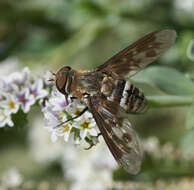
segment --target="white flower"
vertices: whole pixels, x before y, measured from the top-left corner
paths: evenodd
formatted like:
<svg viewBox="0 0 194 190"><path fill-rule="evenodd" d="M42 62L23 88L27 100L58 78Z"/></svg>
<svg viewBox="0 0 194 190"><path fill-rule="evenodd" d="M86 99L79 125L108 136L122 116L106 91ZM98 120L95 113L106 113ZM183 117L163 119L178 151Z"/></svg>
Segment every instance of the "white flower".
<svg viewBox="0 0 194 190"><path fill-rule="evenodd" d="M3 101L1 101L1 107L5 109L6 109L6 110L9 114L13 113L17 113L19 109L19 104L16 98L17 97L15 97L12 95L7 93L5 97L6 99Z"/></svg>
<svg viewBox="0 0 194 190"><path fill-rule="evenodd" d="M102 190L111 189L112 181L113 183L112 177L112 173L118 166L116 162L105 144L106 143L101 143L97 146L96 146L89 150L85 151L81 148L68 144L65 146L63 159L62 160L62 164L65 175L72 183L70 186L70 190L82 189L87 190L95 190L97 189Z"/></svg>
<svg viewBox="0 0 194 190"><path fill-rule="evenodd" d="M28 88L23 89L21 92L17 92L16 95L17 99L21 106L23 111L25 112L23 113L25 113L29 112L30 108L35 102L34 96L30 95L30 92Z"/></svg>
<svg viewBox="0 0 194 190"><path fill-rule="evenodd" d="M54 129L52 133L51 139L54 143L58 138L58 137L63 136L65 141L67 142L69 138L69 137L72 127L73 126L68 123L66 123L64 124L59 126Z"/></svg>
<svg viewBox="0 0 194 190"><path fill-rule="evenodd" d="M68 140L71 130L72 126L70 123L66 123L61 125L59 125L63 122L67 120L67 116L63 110L61 109L60 111L56 111L55 107L49 102L47 102L46 105L46 107L42 110L44 114L45 118L45 127L52 133L51 138L52 142L55 142L58 138L63 136L65 141L69 141ZM53 101L52 103L54 103Z"/></svg>
<svg viewBox="0 0 194 190"><path fill-rule="evenodd" d="M158 138L153 136L154 137L150 137L143 141L142 146L143 144L144 151L145 151L152 154L157 153L158 155L158 150L159 150L161 149L159 140Z"/></svg>
<svg viewBox="0 0 194 190"><path fill-rule="evenodd" d="M50 133L49 131L45 131L45 128L39 126L44 126L44 122L40 116L40 112L38 112L30 123L29 122L30 126L28 132L28 136L30 141L29 146L29 151L31 152L31 156L37 161L42 163L41 164L51 165L49 164L52 162L58 162L60 159L62 155L65 148L65 145L63 141L57 141L56 143L52 143Z"/></svg>
<svg viewBox="0 0 194 190"><path fill-rule="evenodd" d="M179 0L178 0L174 1L174 3L175 7L189 12L192 11L193 11L194 5L194 0L183 0L185 1Z"/></svg>
<svg viewBox="0 0 194 190"><path fill-rule="evenodd" d="M51 138L51 139L54 143L59 137L63 137L65 141L68 141L70 133L71 133L72 126L71 123L67 123L61 124L69 118L67 117L72 117L69 115L67 115L66 109L67 105L71 102L71 99L66 100L65 96L57 91L53 91L50 98L46 103L45 108L42 109L43 112L45 117L45 127L52 133Z"/></svg>
<svg viewBox="0 0 194 190"><path fill-rule="evenodd" d="M76 128L80 129L80 136L82 139L86 139L85 138L89 132L89 135L93 136L97 136L96 124L94 119L92 118L92 114L89 112L85 112L84 115L80 116L79 119L78 118L74 124L73 122L73 126Z"/></svg>
<svg viewBox="0 0 194 190"><path fill-rule="evenodd" d="M17 84L10 82L9 81L9 75L7 80L7 78L1 78L0 81L0 88L1 94L4 93L2 94L7 93L12 94L17 91L19 90L19 86Z"/></svg>
<svg viewBox="0 0 194 190"><path fill-rule="evenodd" d="M10 115L7 111L3 110L0 109L0 127L5 127L3 126L7 125L11 127L14 125L12 119L11 121L11 116Z"/></svg>
<svg viewBox="0 0 194 190"><path fill-rule="evenodd" d="M79 116L80 113L85 109L85 105L83 104L78 100L77 99L72 102L70 98L69 97L67 101L65 96L57 91L53 91L51 95L51 96L46 103L44 108L42 110L44 114L45 118L45 127L52 133L51 138L51 139L54 143L59 137L63 137L65 141L68 141L70 134L74 134L74 143L76 144L80 144L80 140L84 140L87 135L87 133L91 141L93 136L97 136L97 132L95 128L96 124L91 113L87 110L83 115ZM67 123L63 123L66 121L75 117L80 116L77 118L72 120Z"/></svg>
<svg viewBox="0 0 194 190"><path fill-rule="evenodd" d="M78 116L83 110L85 107L85 105L81 104L80 100L76 99L73 101L73 102L66 107L66 111L71 115L72 115L72 117Z"/></svg>
<svg viewBox="0 0 194 190"><path fill-rule="evenodd" d="M71 100L69 97L67 101L65 97L62 93L61 93L55 90L54 90L51 95L51 99L50 97L49 102L53 107L53 110L56 111L60 111L66 109L66 108L69 104L70 106Z"/></svg>
<svg viewBox="0 0 194 190"><path fill-rule="evenodd" d="M0 66L1 64L0 71L0 76L6 76L18 69L19 65L19 62L17 58L7 58L2 61L0 61Z"/></svg>
<svg viewBox="0 0 194 190"><path fill-rule="evenodd" d="M8 170L2 177L2 183L5 187L9 188L13 188L17 187L21 185L23 181L23 179L21 175L17 169L15 168Z"/></svg>
<svg viewBox="0 0 194 190"><path fill-rule="evenodd" d="M7 80L9 84L10 83L13 83L19 86L23 86L28 83L29 83L29 74L30 72L28 68L26 67L21 71L23 72L15 72L9 75Z"/></svg>
<svg viewBox="0 0 194 190"><path fill-rule="evenodd" d="M99 181L98 180L96 181L88 181L90 182L85 181L81 182L83 181L79 181L75 183L71 186L70 190L83 190L81 189L86 190L107 190L107 186L106 188L105 185Z"/></svg>
<svg viewBox="0 0 194 190"><path fill-rule="evenodd" d="M43 107L42 111L44 115L45 123L45 127L49 127L49 128L51 127L52 128L58 125L60 121L59 122L58 115L59 112L58 111L54 111L53 109L53 105L49 103L51 102L47 101L45 104L45 107Z"/></svg>
<svg viewBox="0 0 194 190"><path fill-rule="evenodd" d="M36 100L42 98L43 98L48 95L48 91L44 89L43 88L43 83L42 79L38 78L40 79L35 80L34 85L33 83L30 87L30 94L33 95Z"/></svg>

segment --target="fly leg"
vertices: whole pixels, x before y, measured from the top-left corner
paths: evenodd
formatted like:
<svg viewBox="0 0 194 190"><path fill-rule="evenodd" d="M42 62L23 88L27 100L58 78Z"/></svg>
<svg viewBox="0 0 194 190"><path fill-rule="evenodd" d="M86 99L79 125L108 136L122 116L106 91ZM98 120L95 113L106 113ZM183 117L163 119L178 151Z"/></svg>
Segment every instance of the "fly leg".
<svg viewBox="0 0 194 190"><path fill-rule="evenodd" d="M78 118L84 114L88 109L88 107L85 108L79 113L80 114L67 120L61 123L54 128L56 128L61 127L59 126L63 125L68 122Z"/></svg>
<svg viewBox="0 0 194 190"><path fill-rule="evenodd" d="M99 133L95 138L94 136L92 140L90 139L86 139L90 146L87 148L85 148L85 150L89 150L90 149L98 143L100 141L98 139L100 135L101 137L102 133Z"/></svg>

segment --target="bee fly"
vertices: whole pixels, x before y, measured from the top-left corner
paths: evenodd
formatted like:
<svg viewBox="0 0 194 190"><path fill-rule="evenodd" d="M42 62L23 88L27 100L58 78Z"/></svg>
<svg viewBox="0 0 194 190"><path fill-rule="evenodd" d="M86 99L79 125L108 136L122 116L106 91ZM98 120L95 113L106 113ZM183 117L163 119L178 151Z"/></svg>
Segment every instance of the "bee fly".
<svg viewBox="0 0 194 190"><path fill-rule="evenodd" d="M95 120L104 139L112 154L120 166L125 169L128 173L137 174L140 169L143 155L137 135L130 123L128 119L128 113L141 113L145 110L147 103L144 94L137 88L127 80L129 78L154 61L168 49L172 46L176 38L176 32L173 30L166 29L156 31L145 36L136 42L122 50L107 61L93 70L89 71L77 71L68 66L66 66L60 69L55 76L55 83L58 90L67 97L70 93L75 98L82 100L85 103L86 107L76 118L83 114L88 108L91 112Z"/></svg>

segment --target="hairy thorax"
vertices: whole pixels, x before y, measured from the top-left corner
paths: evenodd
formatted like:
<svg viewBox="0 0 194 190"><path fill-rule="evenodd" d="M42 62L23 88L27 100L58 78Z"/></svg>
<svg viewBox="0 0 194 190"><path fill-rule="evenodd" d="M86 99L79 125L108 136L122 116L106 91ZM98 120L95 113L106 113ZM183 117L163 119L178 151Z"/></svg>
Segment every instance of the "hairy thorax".
<svg viewBox="0 0 194 190"><path fill-rule="evenodd" d="M87 94L92 95L99 93L100 93L101 87L102 87L102 83L104 76L102 73L95 72L83 71L78 71L80 72L75 72L74 78L73 82L71 86L72 95L78 98L82 98L83 94Z"/></svg>

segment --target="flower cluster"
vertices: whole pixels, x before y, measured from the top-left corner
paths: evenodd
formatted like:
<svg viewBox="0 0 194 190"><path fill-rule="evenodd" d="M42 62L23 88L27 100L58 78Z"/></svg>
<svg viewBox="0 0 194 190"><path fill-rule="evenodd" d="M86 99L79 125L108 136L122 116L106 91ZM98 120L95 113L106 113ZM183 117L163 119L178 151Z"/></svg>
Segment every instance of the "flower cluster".
<svg viewBox="0 0 194 190"><path fill-rule="evenodd" d="M82 115L80 116L78 115L84 110L85 106L78 100L77 99L71 100L71 98L66 99L64 95L57 91L52 91L51 95L42 110L44 114L45 120L45 127L52 133L51 138L53 142L57 140L59 137L63 137L65 141L68 141L70 134L73 138L75 143L79 144L81 140L85 140L89 143L91 144L95 144L95 143L98 133L95 121L93 118L92 114L88 111L87 111ZM77 116L79 116L75 119L71 119Z"/></svg>
<svg viewBox="0 0 194 190"><path fill-rule="evenodd" d="M86 151L84 151L80 148L73 146L69 144L65 147L61 162L64 173L65 177L66 175L67 180L71 181L70 190L84 189L85 190L103 190L112 189L112 182L113 184L112 174L114 170L118 169L118 166L105 143L104 142L99 144L91 149ZM102 136L100 140L101 142L103 141Z"/></svg>
<svg viewBox="0 0 194 190"><path fill-rule="evenodd" d="M40 103L42 112L43 112L45 119L45 128L49 130L52 134L51 139L54 143L59 137L63 137L65 141L68 141L69 137L72 136L76 144L78 144L83 140L91 145L97 144L97 137L98 133L95 121L91 113L87 111L82 115L75 119L71 119L77 116L82 112L85 107L79 100L75 99L72 101L70 97L66 100L66 97L55 89L54 89L53 85L48 84L48 79L44 79L40 77L33 77L30 73L28 68L24 68L22 72L15 72L7 76L0 79L0 127L3 127L7 125L11 127L15 125L14 124L12 118L12 114L16 114L21 109L26 115L30 110L31 106L35 104L37 101Z"/></svg>
<svg viewBox="0 0 194 190"><path fill-rule="evenodd" d="M49 166L53 163L59 163L61 167L66 181L69 185L69 189L72 190L82 189L87 190L95 190L99 189L102 190L113 189L113 181L112 174L114 170L118 169L118 165L108 149L101 135L99 138L100 143L96 146L89 150L83 150L82 146L77 146L70 141L74 139L69 139L70 143L65 143L64 145L63 139L59 140L55 143L51 143L49 133L45 133L44 128L38 127L43 125L43 122L37 112L37 115L30 124L29 130L30 144L30 151L33 158L42 165L46 165Z"/></svg>
<svg viewBox="0 0 194 190"><path fill-rule="evenodd" d="M31 76L28 68L24 68L22 72L15 72L7 76L3 77L1 77L0 82L0 127L3 127L7 125L11 127L15 125L14 124L12 120L12 114L16 114L20 109L25 113L28 113L32 105L36 103L36 101L41 99L47 96L48 95L48 91L44 89L44 84L43 79L39 78L34 78Z"/></svg>
<svg viewBox="0 0 194 190"><path fill-rule="evenodd" d="M23 182L23 177L17 168L11 168L5 172L4 171L2 175L1 173L0 180L0 189L5 190L11 189L15 189L20 186Z"/></svg>

